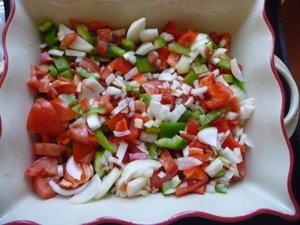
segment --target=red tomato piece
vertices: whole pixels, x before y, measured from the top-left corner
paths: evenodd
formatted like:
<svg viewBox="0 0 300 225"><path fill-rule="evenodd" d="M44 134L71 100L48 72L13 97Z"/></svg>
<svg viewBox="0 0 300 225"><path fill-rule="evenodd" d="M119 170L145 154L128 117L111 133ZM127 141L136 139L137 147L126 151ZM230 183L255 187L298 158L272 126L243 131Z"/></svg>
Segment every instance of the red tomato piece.
<svg viewBox="0 0 300 225"><path fill-rule="evenodd" d="M166 26L164 30L164 31L173 35L175 39L176 40L182 36L185 32L178 29L177 28L177 27L174 21L169 21Z"/></svg>
<svg viewBox="0 0 300 225"><path fill-rule="evenodd" d="M192 43L197 37L198 33L195 32L191 30L188 31L181 36L177 41L177 43L187 48L190 48Z"/></svg>
<svg viewBox="0 0 300 225"><path fill-rule="evenodd" d="M69 83L70 84L65 84L57 85L55 86L55 90L60 94L75 94L77 93L76 88L77 90L77 86L73 84Z"/></svg>
<svg viewBox="0 0 300 225"><path fill-rule="evenodd" d="M77 117L77 115L75 111L70 107L69 107L68 103L65 102L59 98L54 98L56 99L51 100L51 103L55 109L58 113L61 120L64 121L68 121L73 119Z"/></svg>
<svg viewBox="0 0 300 225"><path fill-rule="evenodd" d="M56 141L59 144L65 145L68 144L71 140L72 139L71 136L69 128L68 130L66 130L61 133L57 136Z"/></svg>
<svg viewBox="0 0 300 225"><path fill-rule="evenodd" d="M240 148L241 152L244 153L245 153L246 149L244 145L239 144L233 137L232 134L229 134L225 140L222 145L223 148L227 147L231 149L238 148Z"/></svg>
<svg viewBox="0 0 300 225"><path fill-rule="evenodd" d="M106 95L108 96L101 96L98 101L99 105L100 106L105 108L109 111L107 112L111 112L113 109L114 108L111 102L111 100L110 96Z"/></svg>
<svg viewBox="0 0 300 225"><path fill-rule="evenodd" d="M102 68L101 69L100 74L100 78L101 80L105 80L113 71L113 69L108 65Z"/></svg>
<svg viewBox="0 0 300 225"><path fill-rule="evenodd" d="M40 85L39 88L39 92L44 93L48 93L50 90L51 86L50 82L51 83L50 77L49 76L46 76L42 77L39 81Z"/></svg>
<svg viewBox="0 0 300 225"><path fill-rule="evenodd" d="M115 126L115 131L120 132L122 132L128 130L128 127L126 119L123 118L123 119L117 122Z"/></svg>
<svg viewBox="0 0 300 225"><path fill-rule="evenodd" d="M189 134L196 135L198 133L200 124L198 120L192 119L193 120L189 120L187 124L187 133Z"/></svg>
<svg viewBox="0 0 300 225"><path fill-rule="evenodd" d="M73 42L74 42L77 37L77 34L75 32L71 32L73 33L66 34L60 44L60 45L62 48L66 48Z"/></svg>
<svg viewBox="0 0 300 225"><path fill-rule="evenodd" d="M42 98L39 98L33 105L30 110L27 122L27 128L29 132L46 133L54 133L63 131L66 127L62 122L58 113L50 102Z"/></svg>
<svg viewBox="0 0 300 225"><path fill-rule="evenodd" d="M100 29L105 28L109 27L108 26L106 22L104 21L93 21L95 22L85 23L85 25L89 31L94 32L95 32Z"/></svg>
<svg viewBox="0 0 300 225"><path fill-rule="evenodd" d="M51 187L48 182L47 178L38 176L32 178L32 185L35 191L41 198L45 199L49 199L55 196L56 194Z"/></svg>
<svg viewBox="0 0 300 225"><path fill-rule="evenodd" d="M162 164L164 169L165 169L166 173L173 173L175 170L177 173L178 169L177 165L174 160L170 154L168 150L164 149L164 151L163 149L160 157L159 160Z"/></svg>
<svg viewBox="0 0 300 225"><path fill-rule="evenodd" d="M148 81L146 82L142 85L142 86L147 94L151 95L155 94L159 94L160 92L158 88L156 87L161 84L160 83L159 81Z"/></svg>
<svg viewBox="0 0 300 225"><path fill-rule="evenodd" d="M201 87L202 86L209 86L214 84L215 82L214 75L208 75L208 76L201 78L199 83Z"/></svg>
<svg viewBox="0 0 300 225"><path fill-rule="evenodd" d="M125 60L126 59L121 58L117 58L115 59L109 64L111 67L113 69L117 71L122 73L126 73L132 69L133 68L132 64Z"/></svg>
<svg viewBox="0 0 300 225"><path fill-rule="evenodd" d="M175 195L178 197L185 195L189 193L192 193L193 192L200 187L201 187L202 183L200 182L196 182L196 183L186 185L188 186L182 187L178 187L176 190Z"/></svg>
<svg viewBox="0 0 300 225"><path fill-rule="evenodd" d="M53 176L57 175L57 170L58 162L57 158L46 156L35 161L30 165L28 166L24 172L24 175L27 176L31 177L40 176Z"/></svg>
<svg viewBox="0 0 300 225"><path fill-rule="evenodd" d="M138 82L141 86L142 85L146 82L147 82L147 80L146 76L142 73L137 73L139 74L134 75L131 79Z"/></svg>
<svg viewBox="0 0 300 225"><path fill-rule="evenodd" d="M161 100L162 104L164 104L173 105L174 103L174 99L175 99L173 95L169 94L163 94L162 98L162 102Z"/></svg>
<svg viewBox="0 0 300 225"><path fill-rule="evenodd" d="M98 40L97 42L96 49L98 53L102 56L106 56L107 46L108 46L108 42L104 40Z"/></svg>
<svg viewBox="0 0 300 225"><path fill-rule="evenodd" d="M204 185L206 184L202 185L194 190L194 193L203 195L205 193L206 185Z"/></svg>
<svg viewBox="0 0 300 225"><path fill-rule="evenodd" d="M96 149L97 148L93 145L86 144L76 141L74 141L73 144L73 154L75 162L79 163L83 163L89 165L91 162L94 156Z"/></svg>
<svg viewBox="0 0 300 225"><path fill-rule="evenodd" d="M167 64L174 68L176 67L178 60L179 62L180 56L180 55L174 52L170 52L170 54L168 56L167 60Z"/></svg>
<svg viewBox="0 0 300 225"><path fill-rule="evenodd" d="M141 113L146 111L146 104L143 102L139 100L135 100L134 103L135 107L135 111L140 112L141 112Z"/></svg>
<svg viewBox="0 0 300 225"><path fill-rule="evenodd" d="M122 138L120 138L130 143L135 142L138 138L139 140L139 137L141 133L141 132L138 128L132 127L128 130L131 132L130 134L125 136Z"/></svg>
<svg viewBox="0 0 300 225"><path fill-rule="evenodd" d="M223 132L227 132L225 131L230 130L230 127L229 127L227 122L225 118L221 117L223 118L219 118L213 121L212 124L213 126L217 127L219 133Z"/></svg>
<svg viewBox="0 0 300 225"><path fill-rule="evenodd" d="M183 133L179 135L181 136L181 137L185 139L190 143L191 143L197 139L198 138L194 135L192 135L187 133Z"/></svg>
<svg viewBox="0 0 300 225"><path fill-rule="evenodd" d="M185 177L185 180L189 181L194 180L198 180L196 181L203 183L201 184L205 184L209 179L208 175L206 174L203 168L204 167L199 166L198 167L194 167L189 169L184 170L183 173Z"/></svg>
<svg viewBox="0 0 300 225"><path fill-rule="evenodd" d="M209 36L212 40L212 41L218 45L220 41L220 39L219 35L215 32L211 32L210 34L209 32Z"/></svg>
<svg viewBox="0 0 300 225"><path fill-rule="evenodd" d="M31 88L36 89L34 90L39 90L40 84L40 83L36 76L31 76L31 78L27 81L27 85Z"/></svg>
<svg viewBox="0 0 300 225"><path fill-rule="evenodd" d="M33 143L33 152L38 155L49 156L57 157L60 156L65 149L65 147L64 145L49 143Z"/></svg>
<svg viewBox="0 0 300 225"><path fill-rule="evenodd" d="M89 58L85 57L84 57L80 60L79 65L79 67L81 67L89 71L90 72L95 72L99 73L100 72L100 68L96 63L96 62Z"/></svg>
<svg viewBox="0 0 300 225"><path fill-rule="evenodd" d="M99 40L106 41L107 43L112 41L113 35L113 33L111 29L98 29L96 33L97 33L97 39Z"/></svg>
<svg viewBox="0 0 300 225"><path fill-rule="evenodd" d="M70 135L74 141L78 141L85 144L93 144L98 145L98 143L91 134L91 132L89 128L85 125L77 125L71 128L70 129Z"/></svg>
<svg viewBox="0 0 300 225"><path fill-rule="evenodd" d="M115 116L110 118L106 123L106 124L110 130L114 131L115 130L115 126L117 123L118 122L123 119L127 119L127 118L126 114L120 113L116 115Z"/></svg>
<svg viewBox="0 0 300 225"><path fill-rule="evenodd" d="M169 47L164 47L160 48L156 50L159 56L159 59L165 62L167 62L168 57L170 53L169 49L167 48Z"/></svg>

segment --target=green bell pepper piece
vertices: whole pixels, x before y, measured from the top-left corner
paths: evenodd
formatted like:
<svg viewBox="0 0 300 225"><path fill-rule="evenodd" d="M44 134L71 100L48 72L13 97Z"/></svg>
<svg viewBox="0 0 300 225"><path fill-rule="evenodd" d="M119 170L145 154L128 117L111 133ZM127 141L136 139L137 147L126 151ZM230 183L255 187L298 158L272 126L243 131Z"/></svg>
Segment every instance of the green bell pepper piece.
<svg viewBox="0 0 300 225"><path fill-rule="evenodd" d="M217 67L218 67L224 70L229 70L231 67L231 59L228 55L224 54L220 54L222 55L219 55L220 62L217 63Z"/></svg>
<svg viewBox="0 0 300 225"><path fill-rule="evenodd" d="M58 58L54 58L54 63L58 71L61 72L66 70L70 68L69 64L66 58L64 57L60 57Z"/></svg>
<svg viewBox="0 0 300 225"><path fill-rule="evenodd" d="M201 125L204 126L208 125L209 123L223 115L225 111L226 110L222 109L220 110L213 110L208 113L204 115L200 115L199 120Z"/></svg>
<svg viewBox="0 0 300 225"><path fill-rule="evenodd" d="M191 111L187 109L186 110L179 119L178 122L185 122L191 117L192 111Z"/></svg>
<svg viewBox="0 0 300 225"><path fill-rule="evenodd" d="M71 107L75 106L77 103L76 96L72 94L60 94L58 97L62 100L64 101Z"/></svg>
<svg viewBox="0 0 300 225"><path fill-rule="evenodd" d="M205 64L207 60L205 59L200 55L198 56L197 57L192 64L192 66L197 66Z"/></svg>
<svg viewBox="0 0 300 225"><path fill-rule="evenodd" d="M122 57L126 52L125 50L121 48L116 45L112 44L109 44L107 48L106 55L111 58Z"/></svg>
<svg viewBox="0 0 300 225"><path fill-rule="evenodd" d="M103 114L107 113L107 109L103 107L95 107L97 108L92 108L88 110L86 114L89 115L96 114L105 115Z"/></svg>
<svg viewBox="0 0 300 225"><path fill-rule="evenodd" d="M110 151L111 153L115 153L116 151L116 146L108 141L108 140L105 136L102 130L101 129L97 129L96 131L95 129L94 135L95 133L95 137L101 146L106 150Z"/></svg>
<svg viewBox="0 0 300 225"><path fill-rule="evenodd" d="M198 65L193 67L194 72L197 74L199 74L204 73L209 71L209 70L205 64L201 64L203 65Z"/></svg>
<svg viewBox="0 0 300 225"><path fill-rule="evenodd" d="M186 125L184 122L161 122L160 127L159 126L160 130L159 136L162 137L166 137L171 138L175 135L181 130L185 130L184 129Z"/></svg>
<svg viewBox="0 0 300 225"><path fill-rule="evenodd" d="M75 105L71 107L73 110L74 111L78 114L82 114L82 109L80 105L81 104L76 103Z"/></svg>
<svg viewBox="0 0 300 225"><path fill-rule="evenodd" d="M148 153L150 158L156 160L158 159L158 148L155 144L151 143L148 145Z"/></svg>
<svg viewBox="0 0 300 225"><path fill-rule="evenodd" d="M162 37L159 36L155 38L153 44L154 42L154 47L157 49L161 48L166 46L167 43L166 42Z"/></svg>
<svg viewBox="0 0 300 225"><path fill-rule="evenodd" d="M237 86L245 92L246 91L246 87L244 82L239 80L235 78L234 79L234 84Z"/></svg>
<svg viewBox="0 0 300 225"><path fill-rule="evenodd" d="M176 189L176 188L181 182L181 181L178 175L177 175L171 179L171 180L164 183L163 184L161 188L161 190L164 195L168 195L174 193L175 193Z"/></svg>
<svg viewBox="0 0 300 225"><path fill-rule="evenodd" d="M101 77L100 76L98 73L91 73L84 69L80 67L77 67L76 69L76 73L82 77L84 78L88 78L92 76L93 77L97 79Z"/></svg>
<svg viewBox="0 0 300 225"><path fill-rule="evenodd" d="M216 183L215 190L216 192L224 194L227 194L228 190L228 188L225 184L221 183L217 184Z"/></svg>
<svg viewBox="0 0 300 225"><path fill-rule="evenodd" d="M212 51L216 50L218 47L215 42L214 43L211 39L209 42L207 42L206 46Z"/></svg>
<svg viewBox="0 0 300 225"><path fill-rule="evenodd" d="M214 177L215 178L220 178L225 176L225 170L223 169L219 171Z"/></svg>
<svg viewBox="0 0 300 225"><path fill-rule="evenodd" d="M42 33L42 38L45 43L51 48L55 46L58 41L56 29L52 29L44 33Z"/></svg>
<svg viewBox="0 0 300 225"><path fill-rule="evenodd" d="M140 58L137 58L135 65L137 67L138 71L144 73L153 72L155 71L151 64L150 65L147 59L147 58L142 57L138 57Z"/></svg>
<svg viewBox="0 0 300 225"><path fill-rule="evenodd" d="M57 68L53 65L49 65L49 68L48 66L51 76L55 78L58 74L58 72Z"/></svg>
<svg viewBox="0 0 300 225"><path fill-rule="evenodd" d="M234 77L230 74L224 74L222 75L224 79L227 83L232 84L234 83Z"/></svg>
<svg viewBox="0 0 300 225"><path fill-rule="evenodd" d="M87 28L87 27L81 24L77 26L76 25L76 30L79 35L80 36L85 40L91 44L93 45L95 43L95 39L91 34Z"/></svg>
<svg viewBox="0 0 300 225"><path fill-rule="evenodd" d="M174 42L172 44L171 42L168 46L170 51L177 53L182 55L189 56L189 55L191 51L190 49L182 46Z"/></svg>
<svg viewBox="0 0 300 225"><path fill-rule="evenodd" d="M122 39L122 40L121 44L124 49L128 51L133 51L135 48L135 43L132 41L128 39Z"/></svg>
<svg viewBox="0 0 300 225"><path fill-rule="evenodd" d="M158 127L149 127L151 128L146 128L145 132L147 133L158 134L159 134L160 130L160 128Z"/></svg>
<svg viewBox="0 0 300 225"><path fill-rule="evenodd" d="M129 92L139 92L139 86L137 85L129 84L125 84L125 90Z"/></svg>
<svg viewBox="0 0 300 225"><path fill-rule="evenodd" d="M199 105L199 108L198 108L193 111L192 112L190 117L194 119L199 119L201 115L203 115L204 114L202 108L201 109Z"/></svg>
<svg viewBox="0 0 300 225"><path fill-rule="evenodd" d="M70 68L67 69L61 72L60 73L59 75L68 79L71 80L74 78L73 74Z"/></svg>
<svg viewBox="0 0 300 225"><path fill-rule="evenodd" d="M97 151L95 154L93 163L93 167L96 173L101 177L105 174L104 169L103 169L105 165L103 164L102 159L102 158L104 154L105 150L99 150L101 151Z"/></svg>
<svg viewBox="0 0 300 225"><path fill-rule="evenodd" d="M43 33L49 31L53 26L54 25L52 21L47 21L39 25L38 26L39 31Z"/></svg>
<svg viewBox="0 0 300 225"><path fill-rule="evenodd" d="M180 150L184 148L189 143L186 140L177 135L176 135L171 138L161 138L158 140L154 142L158 147L162 148L166 148L174 150Z"/></svg>
<svg viewBox="0 0 300 225"><path fill-rule="evenodd" d="M151 101L152 98L151 95L147 94L141 94L140 96L140 100L146 104L147 105L149 105Z"/></svg>
<svg viewBox="0 0 300 225"><path fill-rule="evenodd" d="M195 73L193 69L192 68L184 78L184 82L189 85L193 85L193 83L197 78L198 80L198 75Z"/></svg>

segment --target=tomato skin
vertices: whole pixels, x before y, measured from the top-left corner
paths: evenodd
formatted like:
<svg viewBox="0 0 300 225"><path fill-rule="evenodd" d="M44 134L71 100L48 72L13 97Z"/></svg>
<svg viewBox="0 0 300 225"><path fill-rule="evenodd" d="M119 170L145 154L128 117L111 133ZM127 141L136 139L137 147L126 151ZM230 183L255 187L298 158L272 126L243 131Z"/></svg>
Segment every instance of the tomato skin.
<svg viewBox="0 0 300 225"><path fill-rule="evenodd" d="M221 39L220 39L219 35L215 32L211 32L210 34L209 32L209 35L213 42L214 42L218 45Z"/></svg>
<svg viewBox="0 0 300 225"><path fill-rule="evenodd" d="M29 132L35 132L43 134L44 133L53 133L62 132L66 127L66 125L62 123L62 122L58 113L50 102L42 98L40 98L33 104L30 110L27 122L27 128Z"/></svg>
<svg viewBox="0 0 300 225"><path fill-rule="evenodd" d="M69 128L68 130L66 130L59 134L56 139L57 144L67 145L71 140L72 139L71 136Z"/></svg>
<svg viewBox="0 0 300 225"><path fill-rule="evenodd" d="M97 32L97 39L102 41L106 41L107 43L112 41L113 35L113 33L111 29L98 29Z"/></svg>
<svg viewBox="0 0 300 225"><path fill-rule="evenodd" d="M117 123L118 122L123 119L127 119L127 115L123 113L120 113L116 115L115 116L110 118L106 123L106 124L111 131L114 131L115 130L115 126Z"/></svg>
<svg viewBox="0 0 300 225"><path fill-rule="evenodd" d="M89 71L90 72L95 72L99 73L100 71L100 67L91 59L86 57L82 57L81 61L79 62L79 66Z"/></svg>
<svg viewBox="0 0 300 225"><path fill-rule="evenodd" d="M63 48L67 48L74 40L75 42L76 37L77 39L77 35L74 31L73 33L66 34L61 42L60 46Z"/></svg>
<svg viewBox="0 0 300 225"><path fill-rule="evenodd" d="M141 85L142 85L146 82L148 81L145 75L144 74L139 72L138 74L134 75L131 79L136 81Z"/></svg>
<svg viewBox="0 0 300 225"><path fill-rule="evenodd" d="M167 64L174 68L176 67L178 60L179 62L180 56L180 55L174 52L170 52L170 54L168 56L167 60Z"/></svg>
<svg viewBox="0 0 300 225"><path fill-rule="evenodd" d="M37 90L39 90L40 84L40 83L36 76L31 76L31 78L27 81L27 85L31 88Z"/></svg>
<svg viewBox="0 0 300 225"><path fill-rule="evenodd" d="M104 107L109 111L107 112L111 112L114 108L111 102L111 97L107 95L108 96L101 96L98 100L97 98L99 105L100 106Z"/></svg>
<svg viewBox="0 0 300 225"><path fill-rule="evenodd" d="M202 149L208 149L209 147L209 145L207 145L201 142L197 139L195 137L195 140L191 142L189 146L192 147L194 147Z"/></svg>
<svg viewBox="0 0 300 225"><path fill-rule="evenodd" d="M90 164L95 153L96 149L97 148L93 145L86 144L76 141L74 141L73 144L73 154L75 162L79 163Z"/></svg>
<svg viewBox="0 0 300 225"><path fill-rule="evenodd" d="M197 180L198 181L203 183L201 184L205 184L209 179L208 175L206 174L203 168L204 167L199 166L198 167L194 167L189 169L184 170L183 173L185 177L185 180L189 181L193 180Z"/></svg>
<svg viewBox="0 0 300 225"><path fill-rule="evenodd" d="M245 145L242 145L237 142L233 137L232 134L229 134L225 140L224 141L222 145L223 148L227 147L231 149L238 148L240 148L241 152L244 153L245 153L246 150Z"/></svg>
<svg viewBox="0 0 300 225"><path fill-rule="evenodd" d="M55 88L56 91L60 94L76 94L77 92L76 90L77 86L73 84L69 83L71 84L65 84L57 85Z"/></svg>
<svg viewBox="0 0 300 225"><path fill-rule="evenodd" d="M185 195L189 193L193 192L202 186L202 183L201 182L197 182L192 184L188 184L188 186L184 187L178 187L176 190L175 195L178 197Z"/></svg>
<svg viewBox="0 0 300 225"><path fill-rule="evenodd" d="M50 101L52 105L58 113L60 117L61 121L68 121L73 119L77 117L77 115L75 111L65 102L59 98L56 98Z"/></svg>
<svg viewBox="0 0 300 225"><path fill-rule="evenodd" d="M126 119L123 118L123 119L117 122L115 126L115 131L120 132L122 132L128 130L128 127Z"/></svg>
<svg viewBox="0 0 300 225"><path fill-rule="evenodd" d="M177 41L178 44L183 46L187 48L190 48L192 43L197 37L198 33L195 32L191 30L188 31L181 36Z"/></svg>
<svg viewBox="0 0 300 225"><path fill-rule="evenodd" d="M102 68L101 69L100 74L100 78L101 80L105 80L113 71L113 69L108 65Z"/></svg>
<svg viewBox="0 0 300 225"><path fill-rule="evenodd" d="M124 140L130 143L135 142L139 137L141 133L141 131L137 128L133 127L129 129L131 133L130 134L123 137L123 141Z"/></svg>
<svg viewBox="0 0 300 225"><path fill-rule="evenodd" d="M174 96L170 94L163 94L162 99L162 104L166 104L173 105L174 101Z"/></svg>
<svg viewBox="0 0 300 225"><path fill-rule="evenodd" d="M106 56L107 46L108 46L108 42L104 40L98 40L97 42L96 49L98 53L102 56Z"/></svg>
<svg viewBox="0 0 300 225"><path fill-rule="evenodd" d="M164 149L163 151L162 149L161 157L160 155L159 161L162 163L163 167L165 170L167 174L173 173L175 170L177 174L178 168L178 167L174 160L170 154L168 150Z"/></svg>
<svg viewBox="0 0 300 225"><path fill-rule="evenodd" d="M194 120L189 120L187 124L187 133L189 134L196 135L198 133L200 124L198 120L192 119Z"/></svg>
<svg viewBox="0 0 300 225"><path fill-rule="evenodd" d="M190 143L191 143L197 139L198 138L194 135L192 135L187 133L183 133L179 135L181 136L181 137L185 139Z"/></svg>
<svg viewBox="0 0 300 225"><path fill-rule="evenodd" d="M117 58L115 59L109 64L113 69L122 73L126 73L132 69L133 68L132 64L125 60L126 59L121 58Z"/></svg>
<svg viewBox="0 0 300 225"><path fill-rule="evenodd" d="M45 199L49 199L55 196L56 194L52 189L47 180L47 178L38 176L32 178L32 184L33 188L38 195L42 198Z"/></svg>
<svg viewBox="0 0 300 225"><path fill-rule="evenodd" d="M166 47L162 47L164 48L160 48L156 50L158 54L160 60L161 60L166 63L169 55L170 53L169 49Z"/></svg>
<svg viewBox="0 0 300 225"><path fill-rule="evenodd" d="M38 155L49 156L57 157L60 156L65 149L66 148L62 145L50 143L33 143L33 152Z"/></svg>
<svg viewBox="0 0 300 225"><path fill-rule="evenodd" d="M97 139L96 141L91 134L91 132L89 128L85 125L77 125L71 128L70 129L70 134L71 138L75 141L78 141L85 144L89 144L98 145Z"/></svg>
<svg viewBox="0 0 300 225"><path fill-rule="evenodd" d="M23 174L26 176L32 177L39 176L54 176L57 174L57 170L58 162L57 158L46 156L35 161L30 165L27 167Z"/></svg>
<svg viewBox="0 0 300 225"><path fill-rule="evenodd" d="M95 22L85 23L85 25L89 31L94 32L95 32L100 29L108 27L107 23L103 21L93 21Z"/></svg>

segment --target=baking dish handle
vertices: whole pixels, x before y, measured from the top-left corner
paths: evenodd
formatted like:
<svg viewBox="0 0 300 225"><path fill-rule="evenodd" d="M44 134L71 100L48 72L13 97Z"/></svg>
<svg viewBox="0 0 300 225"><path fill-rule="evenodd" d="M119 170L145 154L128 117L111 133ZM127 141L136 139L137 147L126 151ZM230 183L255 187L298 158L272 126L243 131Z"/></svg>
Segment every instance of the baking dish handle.
<svg viewBox="0 0 300 225"><path fill-rule="evenodd" d="M274 57L276 70L280 73L285 80L286 80L290 90L290 104L288 112L284 119L284 123L287 130L288 136L291 137L296 127L298 122L299 112L299 93L297 85L292 75L289 70L283 62L275 55Z"/></svg>

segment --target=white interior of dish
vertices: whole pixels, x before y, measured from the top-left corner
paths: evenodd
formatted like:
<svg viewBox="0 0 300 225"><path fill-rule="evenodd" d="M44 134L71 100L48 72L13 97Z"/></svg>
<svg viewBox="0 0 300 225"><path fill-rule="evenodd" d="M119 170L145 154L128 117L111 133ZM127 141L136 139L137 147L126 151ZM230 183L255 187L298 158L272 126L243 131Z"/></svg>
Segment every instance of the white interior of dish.
<svg viewBox="0 0 300 225"><path fill-rule="evenodd" d="M59 0L55 1L49 0L40 1L30 0L16 1L16 12L9 29L7 36L7 44L9 59L8 73L0 92L0 109L2 120L2 136L0 142L0 224L19 219L33 221L43 224L75 224L92 221L101 217L112 217L132 222L149 223L161 222L179 213L191 211L199 211L222 217L233 217L246 215L260 209L269 209L290 215L296 214L288 192L288 174L290 166L290 157L288 147L284 138L280 122L280 115L282 104L282 99L279 87L270 67L270 60L272 52L272 37L262 16L263 1L257 0L191 0L187 1L175 0L129 0L125 1L119 0ZM99 20L106 20L115 28L127 27L131 22L140 17L147 17L147 27L163 27L168 20L173 20L183 28L192 28L196 30L207 32L214 31L231 33L233 37L233 48L232 55L238 58L244 69L244 76L248 86L248 95L255 98L256 104L256 112L246 126L246 132L256 145L247 157L247 172L245 180L231 187L227 195L218 194L192 195L180 198L170 197L164 197L160 194L131 199L123 199L110 196L102 200L81 205L73 205L66 199L58 197L45 201L41 200L32 192L31 187L22 175L23 169L30 163L32 159L29 137L26 130L27 113L32 103L32 95L25 84L30 75L30 65L38 63L39 57L39 37L35 24L50 18L56 22L65 21L74 17L84 21Z"/></svg>

